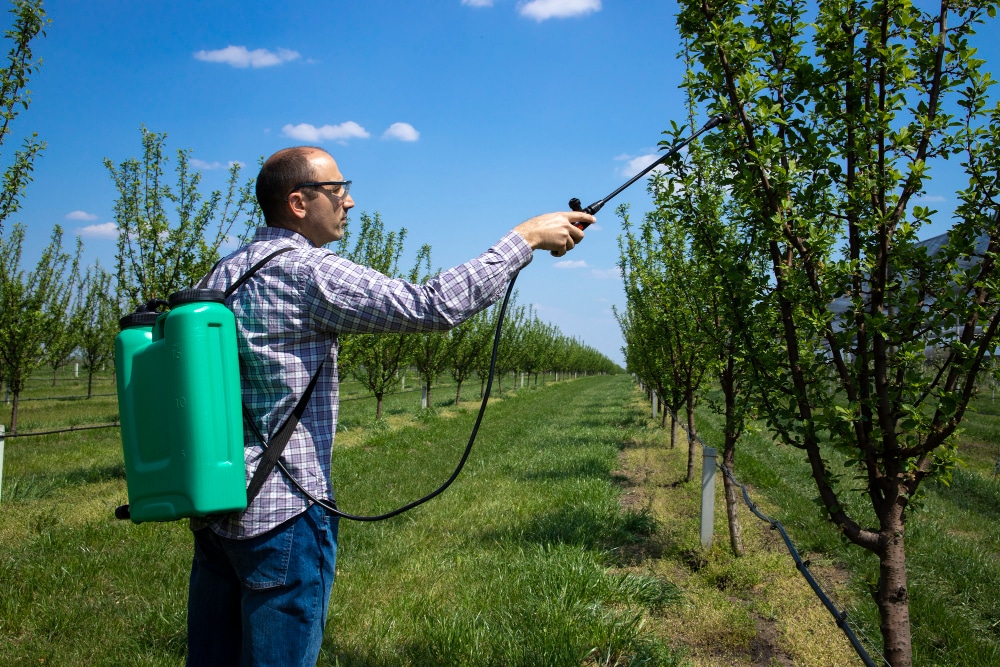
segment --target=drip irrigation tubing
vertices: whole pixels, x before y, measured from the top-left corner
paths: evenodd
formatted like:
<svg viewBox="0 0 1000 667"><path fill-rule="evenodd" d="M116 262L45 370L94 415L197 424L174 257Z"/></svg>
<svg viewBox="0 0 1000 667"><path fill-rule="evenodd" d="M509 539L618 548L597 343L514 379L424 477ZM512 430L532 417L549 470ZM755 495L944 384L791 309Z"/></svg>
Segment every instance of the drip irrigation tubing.
<svg viewBox="0 0 1000 667"><path fill-rule="evenodd" d="M743 498L749 509L759 518L770 525L772 529L778 531L795 563L796 569L800 572L824 606L834 618L836 624L845 634L858 655L867 667L877 667L864 645L860 641L847 620L848 611L838 609L813 576L808 567L809 561L803 560L791 540L781 522L762 513L751 499L745 485L738 481L725 465L719 462L718 466L731 482L741 489ZM689 438L706 447L705 443L696 433L692 435L673 410L664 406L676 423L682 428Z"/></svg>
<svg viewBox="0 0 1000 667"><path fill-rule="evenodd" d="M17 432L9 432L3 434L3 438L10 439L8 438L25 437L47 435L73 432L77 431L99 429L104 428L121 427L119 422L105 424L87 425L74 426L62 429L41 431L25 432L27 433Z"/></svg>
<svg viewBox="0 0 1000 667"><path fill-rule="evenodd" d="M90 398L107 397L117 396L116 392L107 394L91 394L91 396L82 395L49 397L20 397L18 402L35 401L60 401L83 400L89 400ZM8 399L5 403L10 403Z"/></svg>

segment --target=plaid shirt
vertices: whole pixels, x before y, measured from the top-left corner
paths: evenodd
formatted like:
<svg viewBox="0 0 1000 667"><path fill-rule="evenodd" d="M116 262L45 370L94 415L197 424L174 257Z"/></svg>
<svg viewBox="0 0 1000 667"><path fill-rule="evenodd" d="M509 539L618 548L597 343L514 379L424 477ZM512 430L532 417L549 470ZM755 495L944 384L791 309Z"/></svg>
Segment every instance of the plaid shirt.
<svg viewBox="0 0 1000 667"><path fill-rule="evenodd" d="M307 238L284 228L266 227L258 229L253 242L221 260L204 286L225 290L258 261L279 248L296 248L273 258L227 300L237 320L243 400L264 436L274 434L295 406L322 361L326 360L308 405L281 458L291 474L315 497L332 498L331 458L338 413L337 355L339 334L390 332L399 333L450 329L499 299L509 279L532 260L531 248L518 233L510 232L481 256L442 273L424 285L414 285L342 259L329 250L315 247ZM192 530L207 526L223 537L245 539L259 535L304 512L310 503L276 468L246 511L212 519L191 519ZM249 429L244 429L246 476L248 484L264 450Z"/></svg>

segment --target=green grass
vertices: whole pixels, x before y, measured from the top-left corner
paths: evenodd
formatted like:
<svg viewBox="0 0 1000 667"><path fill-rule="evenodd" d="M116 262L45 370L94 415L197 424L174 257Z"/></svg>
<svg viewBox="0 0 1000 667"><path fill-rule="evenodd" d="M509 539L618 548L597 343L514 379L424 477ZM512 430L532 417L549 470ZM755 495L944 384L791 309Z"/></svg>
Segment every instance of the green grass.
<svg viewBox="0 0 1000 667"><path fill-rule="evenodd" d="M698 484L682 484L686 448L666 449L667 432L656 428L626 377L601 377L508 392L491 406L466 469L452 488L423 507L385 523L342 522L338 572L320 665L580 665L769 664L854 664L842 636L805 586L775 534L742 508L747 555L737 560L727 550L720 480L716 546L706 553L698 545ZM117 429L7 439L0 523L0 664L177 665L184 663L186 600L191 538L184 522L136 525L112 519L114 507L127 501ZM993 474L1000 441L1000 405L981 398L964 426L959 466L950 484L927 483L923 502L909 514L907 549L916 665L1000 665L1000 485ZM357 383L346 383L333 470L340 504L347 512L381 513L436 489L457 464L477 409L478 382L469 382L460 408L453 406L454 387L436 387L431 409L420 411L420 391L387 396L383 423L374 424L375 399L361 397ZM817 495L800 451L751 434L739 447L736 472L763 510L781 520L821 580L849 610L852 621L880 649L877 614L868 592L877 572L876 558L843 542L812 500ZM59 381L54 389L44 377L28 387L34 400L22 402L22 432L116 420L115 397L78 398L87 388L77 380ZM832 468L846 473L840 481L849 512L870 524L873 516L836 451L829 453ZM698 417L702 436L709 445L719 441L718 418L705 411ZM622 460L632 461L633 479L622 478Z"/></svg>
<svg viewBox="0 0 1000 667"><path fill-rule="evenodd" d="M621 511L613 475L630 384L626 377L583 379L510 394L490 408L468 467L449 492L409 514L379 524L342 523L338 572L320 665L673 665L681 656L650 630L650 620L679 603L679 591L668 579L621 567L616 554L652 528L642 516ZM117 430L107 429L7 440L0 534L0 664L180 665L185 652L186 583L192 542L184 522L134 525L112 519L113 508L126 501ZM377 513L426 493L447 477L457 460L474 416L473 403L458 409L447 407L448 392L440 391L430 412L419 411L419 393L389 399L390 422L373 429L360 426L374 417L374 402L344 402L347 417L357 408L358 443L336 448L334 477L341 505L350 512ZM31 402L22 414L40 429L67 423L62 407L90 402L101 419L113 407L95 401L47 401Z"/></svg>

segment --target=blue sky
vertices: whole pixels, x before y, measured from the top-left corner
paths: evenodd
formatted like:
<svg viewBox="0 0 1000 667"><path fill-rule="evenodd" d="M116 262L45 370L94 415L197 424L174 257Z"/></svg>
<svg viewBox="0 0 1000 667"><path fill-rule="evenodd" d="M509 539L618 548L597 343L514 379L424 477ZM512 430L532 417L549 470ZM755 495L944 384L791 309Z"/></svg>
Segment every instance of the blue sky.
<svg viewBox="0 0 1000 667"><path fill-rule="evenodd" d="M32 262L55 224L84 239L86 260L114 266L113 210L116 193L102 161L140 156L140 126L167 134L167 150L188 149L203 175L203 193L223 186L227 165L238 161L254 172L258 159L288 145L319 144L332 153L346 177L353 180L354 214L379 212L389 228L407 227L410 262L420 244L431 244L433 264L444 269L478 254L519 222L538 213L564 209L570 196L588 203L601 198L654 159L662 130L685 119L673 2L662 0L437 0L422 2L379 0L297 3L266 2L53 0L45 5L52 23L34 50L45 61L31 83L32 106L16 123L9 147L33 130L47 144L16 220L28 225L30 239L24 263ZM580 246L561 261L541 252L518 279L520 303L533 304L541 318L623 364L621 335L610 308L625 302L616 268L619 224L609 204ZM644 187L638 183L614 202L629 202L636 218L650 207Z"/></svg>

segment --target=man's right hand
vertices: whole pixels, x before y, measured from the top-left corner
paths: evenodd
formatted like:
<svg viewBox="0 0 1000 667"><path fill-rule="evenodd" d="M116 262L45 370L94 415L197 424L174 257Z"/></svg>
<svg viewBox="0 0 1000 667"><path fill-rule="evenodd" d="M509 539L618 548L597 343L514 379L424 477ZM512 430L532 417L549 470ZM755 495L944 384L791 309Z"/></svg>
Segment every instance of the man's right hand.
<svg viewBox="0 0 1000 667"><path fill-rule="evenodd" d="M583 239L585 233L573 224L580 223L592 224L597 220L591 215L583 212L567 211L550 213L534 217L520 224L513 230L523 237L533 249L550 250L553 256L559 257L564 255Z"/></svg>

